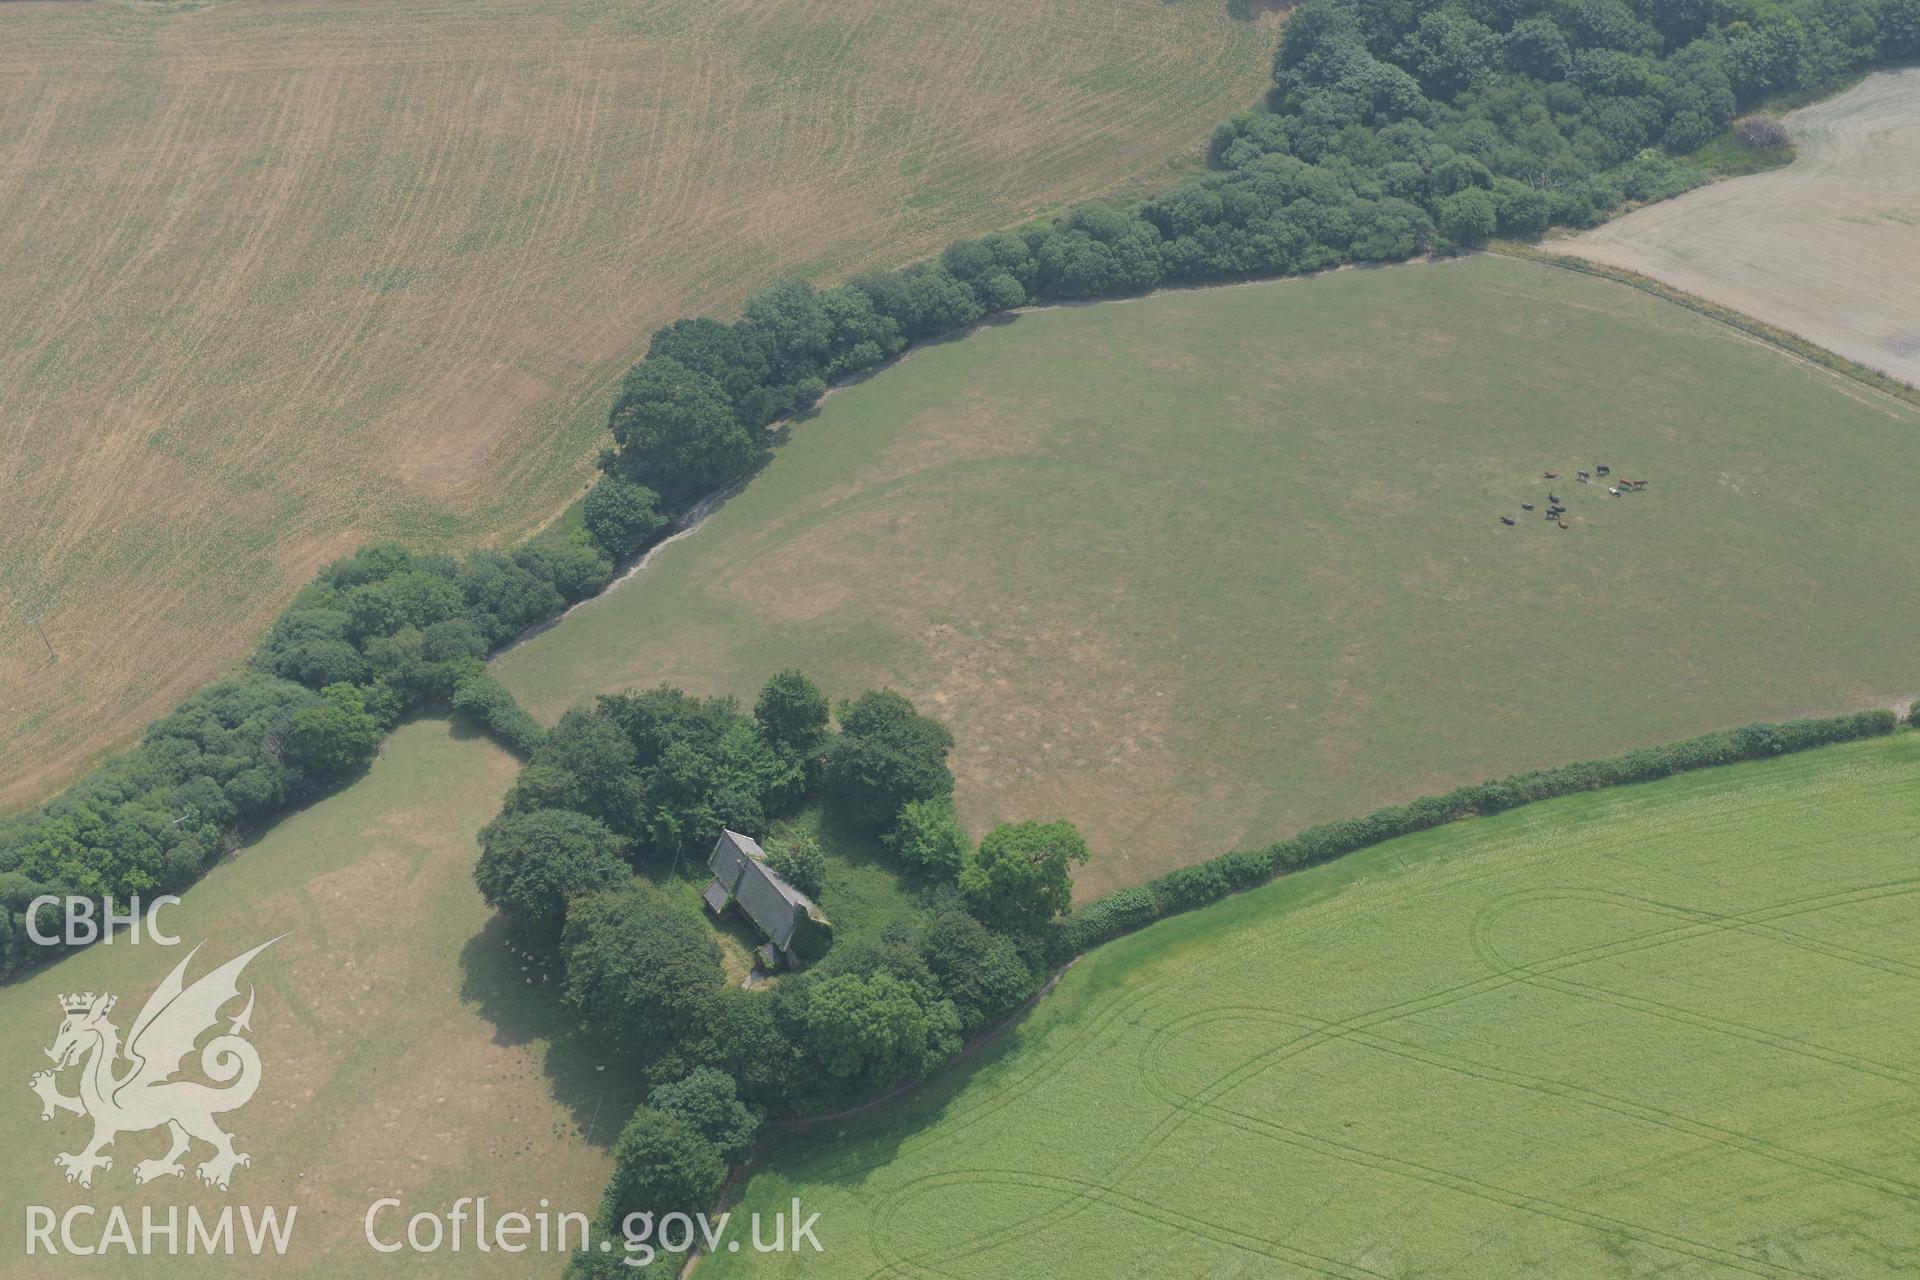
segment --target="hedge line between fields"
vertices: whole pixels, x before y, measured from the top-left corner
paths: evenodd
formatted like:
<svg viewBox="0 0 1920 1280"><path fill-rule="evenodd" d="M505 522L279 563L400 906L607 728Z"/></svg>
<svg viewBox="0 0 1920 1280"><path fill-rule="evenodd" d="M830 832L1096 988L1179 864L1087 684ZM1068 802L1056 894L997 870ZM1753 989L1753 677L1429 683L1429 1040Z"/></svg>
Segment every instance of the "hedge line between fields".
<svg viewBox="0 0 1920 1280"><path fill-rule="evenodd" d="M206 689L150 728L139 747L105 763L37 812L0 821L0 977L46 953L23 945L25 903L44 890L124 896L181 890L258 826L346 785L404 716L452 709L524 755L540 742L541 728L483 668L487 655L611 582L613 566L656 542L699 495L734 484L766 455L766 424L812 407L829 383L881 365L915 340L947 334L1031 302L1122 297L1170 284L1266 278L1477 246L1494 234L1531 239L1555 224L1592 225L1623 201L1668 197L1710 176L1689 154L1722 132L1735 113L1778 94L1836 84L1864 68L1920 55L1920 0L1785 0L1749 21L1673 12L1647 2L1570 11L1531 1L1473 17L1464 6L1429 14L1344 0L1303 0L1284 30L1265 109L1240 113L1212 133L1208 174L1128 206L1092 202L1040 223L950 245L938 258L817 292L791 278L754 293L737 323L686 319L661 330L614 400L603 477L586 499L583 528L557 527L507 552L477 552L460 561L385 544L328 567L276 623L244 674ZM1157 892L1210 901L1212 875L1239 886L1265 851L1207 864Z"/></svg>
<svg viewBox="0 0 1920 1280"><path fill-rule="evenodd" d="M1470 818L1490 816L1542 800L1652 780L1711 767L1766 758L1891 734L1899 724L1892 710L1872 710L1827 718L1752 724L1597 760L1523 773L1384 808L1366 816L1312 826L1287 839L1255 850L1233 852L1167 873L1145 885L1123 889L1078 909L1057 927L1049 948L1058 963L1163 919L1200 908L1293 871L1324 863L1392 839ZM1910 722L1920 727L1920 703L1915 703Z"/></svg>
<svg viewBox="0 0 1920 1280"><path fill-rule="evenodd" d="M1920 405L1920 388L1818 345L1790 331L1749 316L1630 269L1518 243L1503 243L1492 246L1492 252L1622 284L1725 324L1837 374L1913 404Z"/></svg>

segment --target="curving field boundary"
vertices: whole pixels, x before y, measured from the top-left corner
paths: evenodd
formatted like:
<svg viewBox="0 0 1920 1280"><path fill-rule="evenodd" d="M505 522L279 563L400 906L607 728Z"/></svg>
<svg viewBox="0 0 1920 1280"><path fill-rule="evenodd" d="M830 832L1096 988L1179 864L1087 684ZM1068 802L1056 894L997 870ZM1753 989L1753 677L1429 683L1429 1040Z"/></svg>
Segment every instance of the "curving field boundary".
<svg viewBox="0 0 1920 1280"><path fill-rule="evenodd" d="M1920 977L1920 966L1776 929L1772 922L1866 902L1909 897L1920 891L1920 878L1788 898L1740 913L1717 913L1582 887L1519 890L1490 901L1469 925L1474 951L1492 971L1484 978L1332 1022L1253 1005L1212 1006L1154 1025L1139 1049L1137 1078L1172 1111L1099 1180L1065 1178L1014 1169L955 1169L911 1180L888 1193L875 1210L872 1244L886 1264L867 1278L930 1276L959 1280L959 1275L912 1253L912 1215L919 1200L960 1186L1006 1185L1057 1193L1057 1203L940 1255L949 1262L1022 1243L1097 1204L1319 1275L1344 1277L1382 1274L1154 1203L1120 1187L1187 1122L1199 1118L1381 1173L1630 1240L1734 1272L1758 1276L1814 1276L1818 1273L1592 1211L1462 1173L1372 1151L1229 1105L1226 1100L1239 1086L1301 1054L1338 1040L1469 1078L1562 1099L1754 1156L1786 1168L1907 1201L1920 1201L1920 1185L1569 1081L1545 1078L1422 1048L1381 1034L1377 1030L1457 1002L1483 997L1519 983L1540 985L1577 999L1599 1000L1653 1016L1679 1020L1832 1065L1915 1085L1920 1073L1791 1037L1553 975L1599 960L1700 939L1717 932L1742 932L1907 978ZM1499 919L1526 904L1569 901L1625 906L1681 923L1524 963L1509 962L1494 942ZM1202 1027L1227 1021L1254 1022L1297 1033L1222 1072L1199 1090L1181 1089L1171 1080L1161 1059L1170 1044ZM1117 1001L1089 1032L1139 1010L1139 1000ZM1049 1063L1056 1070L1080 1055L1072 1049ZM1003 1104L1025 1090L1018 1087L996 1100Z"/></svg>
<svg viewBox="0 0 1920 1280"><path fill-rule="evenodd" d="M1798 158L1783 169L1718 183L1634 212L1560 244L1569 254L1640 273L1773 325L1910 385L1920 381L1920 293L1911 284L1920 273L1920 68L1874 74L1850 91L1787 116Z"/></svg>
<svg viewBox="0 0 1920 1280"><path fill-rule="evenodd" d="M822 1199L839 1234L823 1274L874 1280L1097 1274L1149 1247L1198 1272L1350 1277L1516 1273L1492 1240L1563 1252L1570 1276L1614 1268L1762 1278L1897 1275L1920 1186L1896 1139L1920 1080L1904 1010L1920 1003L1920 950L1909 945L1920 892L1907 852L1914 806L1897 798L1920 757L1920 739L1899 736L1557 801L1401 839L1118 942L1084 961L1002 1053L914 1099L767 1153L732 1207L749 1211L769 1192ZM1356 971L1353 952L1385 947L1379 962ZM721 1256L702 1264L724 1278L739 1264Z"/></svg>

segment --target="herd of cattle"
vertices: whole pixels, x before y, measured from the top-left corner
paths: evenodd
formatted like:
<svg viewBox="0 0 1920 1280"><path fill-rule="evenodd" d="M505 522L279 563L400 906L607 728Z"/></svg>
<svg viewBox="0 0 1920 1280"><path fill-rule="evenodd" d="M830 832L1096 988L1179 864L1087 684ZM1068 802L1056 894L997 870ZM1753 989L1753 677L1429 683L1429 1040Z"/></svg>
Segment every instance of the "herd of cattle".
<svg viewBox="0 0 1920 1280"><path fill-rule="evenodd" d="M1546 520L1557 523L1558 527L1564 530L1571 527L1565 517L1568 509L1562 500L1550 489L1547 495ZM1632 480L1621 479L1608 485L1609 496L1619 497L1626 493L1643 491L1648 483L1645 479ZM1596 477L1604 482L1612 473L1608 465L1596 465L1591 471L1584 469L1576 470L1577 483L1588 484ZM1543 473L1545 481L1559 480L1561 473L1556 470L1548 470ZM1505 526L1514 527L1518 522L1512 517L1499 516L1500 522ZM1530 513L1536 510L1535 502L1521 502L1522 510Z"/></svg>

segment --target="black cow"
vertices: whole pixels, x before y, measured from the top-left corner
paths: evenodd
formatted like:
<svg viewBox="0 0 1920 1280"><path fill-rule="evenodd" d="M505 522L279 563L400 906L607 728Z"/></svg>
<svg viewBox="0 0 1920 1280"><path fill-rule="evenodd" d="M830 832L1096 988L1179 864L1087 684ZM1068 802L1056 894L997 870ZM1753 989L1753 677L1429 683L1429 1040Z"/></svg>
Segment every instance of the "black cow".
<svg viewBox="0 0 1920 1280"><path fill-rule="evenodd" d="M1504 526L1513 526L1517 523L1515 520L1509 517L1502 516L1500 519Z"/></svg>
<svg viewBox="0 0 1920 1280"><path fill-rule="evenodd" d="M1556 504L1560 501L1556 495L1549 493L1549 502Z"/></svg>
<svg viewBox="0 0 1920 1280"><path fill-rule="evenodd" d="M1610 475L1610 467L1603 465L1598 465L1595 469L1598 475L1604 477Z"/></svg>
<svg viewBox="0 0 1920 1280"><path fill-rule="evenodd" d="M1523 510L1530 512L1535 510L1535 504L1531 503L1522 503L1521 505Z"/></svg>

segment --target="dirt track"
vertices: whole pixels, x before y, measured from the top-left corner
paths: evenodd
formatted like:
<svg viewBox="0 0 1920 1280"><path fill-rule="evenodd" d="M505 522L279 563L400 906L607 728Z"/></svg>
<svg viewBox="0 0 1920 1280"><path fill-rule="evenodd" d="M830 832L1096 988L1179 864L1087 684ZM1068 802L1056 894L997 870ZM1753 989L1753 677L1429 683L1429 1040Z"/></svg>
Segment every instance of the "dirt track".
<svg viewBox="0 0 1920 1280"><path fill-rule="evenodd" d="M1598 261L1632 269L1783 328L1894 377L1920 385L1920 199L1920 68L1873 76L1852 91L1787 117L1800 154L1791 167L1722 183L1641 210L1555 247Z"/></svg>

